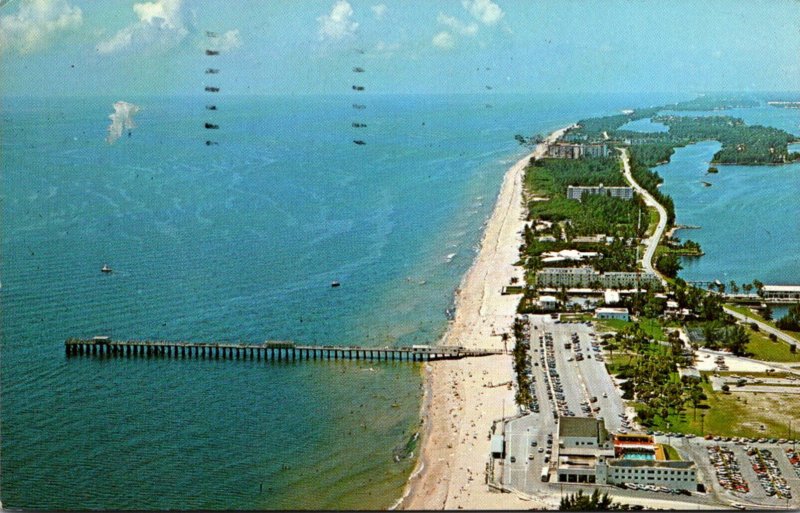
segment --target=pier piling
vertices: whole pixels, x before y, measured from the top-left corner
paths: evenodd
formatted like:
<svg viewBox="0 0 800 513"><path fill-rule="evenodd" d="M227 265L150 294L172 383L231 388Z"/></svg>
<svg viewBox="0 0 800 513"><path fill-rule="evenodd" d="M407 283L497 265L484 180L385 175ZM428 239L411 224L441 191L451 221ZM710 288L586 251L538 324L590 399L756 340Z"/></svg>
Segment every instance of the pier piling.
<svg viewBox="0 0 800 513"><path fill-rule="evenodd" d="M431 361L502 354L501 350L474 350L451 346L436 347L422 346L383 348L352 346L328 346L298 345L290 342L236 343L214 342L210 343L194 342L142 341L113 341L106 337L95 337L91 339L80 339L70 338L65 341L65 356L69 358L85 354L104 358L119 357L165 357L171 359L200 359L247 360L249 355L250 360L278 361L324 360L329 361L347 360L417 362Z"/></svg>

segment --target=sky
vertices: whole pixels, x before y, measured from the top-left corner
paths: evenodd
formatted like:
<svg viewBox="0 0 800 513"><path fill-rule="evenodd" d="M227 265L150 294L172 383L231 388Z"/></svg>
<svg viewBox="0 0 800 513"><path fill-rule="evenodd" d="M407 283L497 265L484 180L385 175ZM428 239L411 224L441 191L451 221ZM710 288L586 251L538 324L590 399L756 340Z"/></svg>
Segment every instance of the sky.
<svg viewBox="0 0 800 513"><path fill-rule="evenodd" d="M115 0L0 0L0 96L53 96L200 95L205 85L219 85L222 94L346 94L356 82L372 93L477 93L488 89L508 93L611 92L800 91L800 3L796 0L741 1L735 0L660 1L404 0L157 0L146 2ZM219 75L204 74L206 67L220 68ZM207 48L219 50L220 56L205 56ZM365 68L365 73L352 73L355 66Z"/></svg>

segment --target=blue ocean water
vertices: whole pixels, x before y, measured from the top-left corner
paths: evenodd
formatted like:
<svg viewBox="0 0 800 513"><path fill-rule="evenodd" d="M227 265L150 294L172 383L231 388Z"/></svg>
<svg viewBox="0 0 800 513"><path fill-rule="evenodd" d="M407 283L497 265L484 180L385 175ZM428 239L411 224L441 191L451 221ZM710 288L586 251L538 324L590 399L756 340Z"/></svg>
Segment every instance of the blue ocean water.
<svg viewBox="0 0 800 513"><path fill-rule="evenodd" d="M211 119L202 98L123 98L142 107L134 131L110 146L103 141L113 98L4 99L2 114L2 257L0 272L3 313L1 379L3 391L0 490L5 507L48 509L185 509L382 508L397 500L415 460L413 440L419 424L421 369L414 364L343 363L289 363L141 360L65 359L62 341L67 337L106 334L113 337L203 341L280 339L328 344L398 345L436 342L446 327L446 312L463 273L468 269L506 168L526 152L512 136L546 132L582 118L616 112L623 108L686 98L666 95L484 96L358 96L367 109L355 112L353 96L221 97ZM218 132L201 128L208 119L220 125ZM115 270L110 276L98 272L105 263ZM368 124L363 130L350 127L356 121ZM205 146L210 133L219 146Z"/></svg>

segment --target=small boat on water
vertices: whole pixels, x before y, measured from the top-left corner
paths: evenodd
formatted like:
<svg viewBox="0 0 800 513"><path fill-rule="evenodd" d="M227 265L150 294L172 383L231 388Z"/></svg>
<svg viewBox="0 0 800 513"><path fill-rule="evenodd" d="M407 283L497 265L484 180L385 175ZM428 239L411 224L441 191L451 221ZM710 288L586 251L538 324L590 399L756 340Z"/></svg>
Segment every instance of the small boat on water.
<svg viewBox="0 0 800 513"><path fill-rule="evenodd" d="M340 282L338 281L332 281L331 283L331 287L333 288L340 287Z"/></svg>
<svg viewBox="0 0 800 513"><path fill-rule="evenodd" d="M104 273L112 273L113 271L107 264L103 264L105 265L101 268L101 272Z"/></svg>
<svg viewBox="0 0 800 513"><path fill-rule="evenodd" d="M705 187L710 187L713 185L710 183L705 181L701 181L701 184Z"/></svg>

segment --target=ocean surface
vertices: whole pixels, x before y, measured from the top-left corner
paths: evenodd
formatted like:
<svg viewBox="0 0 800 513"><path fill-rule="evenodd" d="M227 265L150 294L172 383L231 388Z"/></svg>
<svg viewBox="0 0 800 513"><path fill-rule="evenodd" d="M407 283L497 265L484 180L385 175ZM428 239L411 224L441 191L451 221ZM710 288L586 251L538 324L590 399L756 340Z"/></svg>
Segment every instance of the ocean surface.
<svg viewBox="0 0 800 513"><path fill-rule="evenodd" d="M474 96L354 96L218 97L218 111L205 111L203 97L3 99L0 145L2 160L2 258L0 265L2 312L0 499L9 508L60 509L185 509L386 508L398 499L415 461L422 386L420 365L354 362L286 363L65 358L63 340L72 336L205 341L282 339L309 343L381 346L436 343L445 329L455 290L471 262L506 169L528 151L514 142L514 135L544 133L583 118L689 98L685 95L560 95L506 96L488 93ZM114 100L139 104L138 127L111 146L103 140ZM206 120L220 125L220 130L203 130ZM115 269L110 276L99 272L104 263Z"/></svg>

